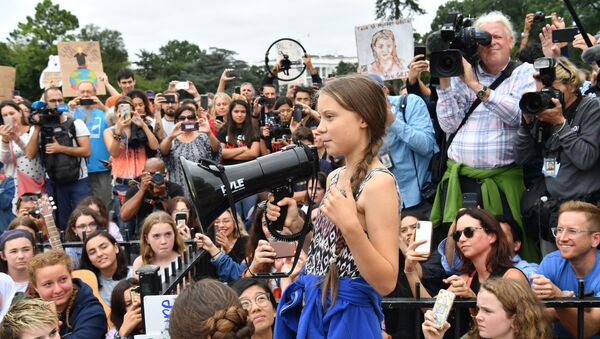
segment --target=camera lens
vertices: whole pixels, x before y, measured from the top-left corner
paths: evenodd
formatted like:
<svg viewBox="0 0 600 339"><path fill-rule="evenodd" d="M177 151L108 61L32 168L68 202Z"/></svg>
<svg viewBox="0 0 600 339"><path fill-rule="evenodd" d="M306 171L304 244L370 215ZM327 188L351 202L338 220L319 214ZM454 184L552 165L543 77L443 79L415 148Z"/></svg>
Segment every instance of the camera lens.
<svg viewBox="0 0 600 339"><path fill-rule="evenodd" d="M524 114L536 114L544 109L542 97L540 93L536 92L532 92L528 93L525 93L522 97L519 103L519 107L520 107Z"/></svg>
<svg viewBox="0 0 600 339"><path fill-rule="evenodd" d="M161 173L157 172L153 174L152 175L152 182L157 185L160 185L164 183L164 175Z"/></svg>
<svg viewBox="0 0 600 339"><path fill-rule="evenodd" d="M462 53L458 50L446 50L444 51L431 53L430 60L431 75L434 77L448 77L459 76L463 74L462 59Z"/></svg>

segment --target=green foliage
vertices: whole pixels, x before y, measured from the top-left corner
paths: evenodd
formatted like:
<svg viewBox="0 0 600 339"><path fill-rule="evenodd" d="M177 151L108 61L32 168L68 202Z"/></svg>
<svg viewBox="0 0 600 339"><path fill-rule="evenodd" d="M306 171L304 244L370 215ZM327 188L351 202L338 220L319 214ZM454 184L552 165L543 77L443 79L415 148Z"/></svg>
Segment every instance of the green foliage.
<svg viewBox="0 0 600 339"><path fill-rule="evenodd" d="M77 40L82 41L99 41L104 71L116 86L116 81L115 77L118 70L128 66L128 55L121 32L108 29L101 29L100 27L90 24L82 28L80 32L77 36Z"/></svg>
<svg viewBox="0 0 600 339"><path fill-rule="evenodd" d="M376 19L393 20L399 19L405 17L409 17L413 14L426 14L425 10L419 6L418 1L412 0L376 0L375 6L376 8L375 15L376 13ZM408 15L404 15L403 11L406 11Z"/></svg>
<svg viewBox="0 0 600 339"><path fill-rule="evenodd" d="M78 19L68 11L60 9L59 5L54 5L51 0L44 0L35 6L36 11L34 17L26 16L26 23L18 23L17 29L10 33L10 37L9 41L18 44L40 44L44 46L51 46L61 40L71 40L73 36L66 34L70 31L77 29L79 25Z"/></svg>
<svg viewBox="0 0 600 339"><path fill-rule="evenodd" d="M356 73L358 65L357 63L351 63L342 61L341 60L336 68L336 75L340 76L343 75L354 73Z"/></svg>

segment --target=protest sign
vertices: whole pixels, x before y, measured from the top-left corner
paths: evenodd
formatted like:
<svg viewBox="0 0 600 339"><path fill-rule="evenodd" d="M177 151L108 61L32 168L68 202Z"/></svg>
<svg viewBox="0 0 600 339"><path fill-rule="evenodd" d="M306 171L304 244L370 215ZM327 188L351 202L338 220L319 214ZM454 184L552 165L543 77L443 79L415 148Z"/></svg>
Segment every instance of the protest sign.
<svg viewBox="0 0 600 339"><path fill-rule="evenodd" d="M88 81L92 83L96 89L96 95L105 95L105 88L103 82L98 80L98 76L103 73L103 67L102 63L99 43L92 41L83 42L59 42L58 48L62 78L62 83L63 95L66 97L72 97L77 96L78 85L83 81Z"/></svg>
<svg viewBox="0 0 600 339"><path fill-rule="evenodd" d="M168 334L169 324L169 316L177 295L152 295L144 297L144 314L146 334L157 335Z"/></svg>

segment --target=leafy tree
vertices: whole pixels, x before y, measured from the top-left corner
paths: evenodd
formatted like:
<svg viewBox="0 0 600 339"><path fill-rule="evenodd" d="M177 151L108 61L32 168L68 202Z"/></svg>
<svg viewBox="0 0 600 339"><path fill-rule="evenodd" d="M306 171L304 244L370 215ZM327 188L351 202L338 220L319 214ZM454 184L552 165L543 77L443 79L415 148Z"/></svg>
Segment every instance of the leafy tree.
<svg viewBox="0 0 600 339"><path fill-rule="evenodd" d="M403 13L404 9L408 11L408 15L405 16L409 17L413 14L424 14L427 12L419 6L418 1L412 0L376 0L375 6L376 8L375 15L376 13L376 19L385 19L394 20L399 19L404 17Z"/></svg>
<svg viewBox="0 0 600 339"><path fill-rule="evenodd" d="M358 65L357 63L352 63L348 62L340 61L337 67L336 68L336 74L339 76L352 73L356 73Z"/></svg>
<svg viewBox="0 0 600 339"><path fill-rule="evenodd" d="M118 70L125 67L129 64L128 59L128 55L122 35L119 31L107 29L101 29L100 27L90 24L83 27L77 36L77 40L84 41L99 41L104 71L108 76L110 80L114 79Z"/></svg>

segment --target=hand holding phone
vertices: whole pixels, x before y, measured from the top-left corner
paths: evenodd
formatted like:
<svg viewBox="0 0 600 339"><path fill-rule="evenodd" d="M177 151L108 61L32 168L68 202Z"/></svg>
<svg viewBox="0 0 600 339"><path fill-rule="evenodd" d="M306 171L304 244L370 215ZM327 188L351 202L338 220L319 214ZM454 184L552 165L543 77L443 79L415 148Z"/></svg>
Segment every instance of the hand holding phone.
<svg viewBox="0 0 600 339"><path fill-rule="evenodd" d="M200 105L202 109L207 110L209 105L208 96L209 95L200 95Z"/></svg>
<svg viewBox="0 0 600 339"><path fill-rule="evenodd" d="M574 40L576 35L580 33L577 27L569 27L571 28L557 29L553 30L552 33L552 42L555 43L565 42L572 43Z"/></svg>
<svg viewBox="0 0 600 339"><path fill-rule="evenodd" d="M455 294L446 290L441 289L436 297L436 301L432 310L434 315L434 321L437 328L442 329L452 308L453 303L455 299Z"/></svg>
<svg viewBox="0 0 600 339"><path fill-rule="evenodd" d="M414 49L414 56L421 55L423 55L423 57L421 57L415 60L416 61L426 60L426 47L424 46L415 46Z"/></svg>
<svg viewBox="0 0 600 339"><path fill-rule="evenodd" d="M178 90L188 90L189 88L189 83L186 81L180 81L175 84L175 88Z"/></svg>
<svg viewBox="0 0 600 339"><path fill-rule="evenodd" d="M270 244L273 249L274 249L276 254L275 259L280 258L285 258L292 257L295 255L296 247L296 243L292 242L280 241L271 241Z"/></svg>
<svg viewBox="0 0 600 339"><path fill-rule="evenodd" d="M123 120L129 120L131 117L131 108L129 104L120 104L118 108L121 113Z"/></svg>
<svg viewBox="0 0 600 339"><path fill-rule="evenodd" d="M416 227L415 237L415 241L425 240L426 242L420 245L415 248L415 252L426 253L430 253L431 249L431 244L432 230L433 226L431 221L418 221Z"/></svg>

